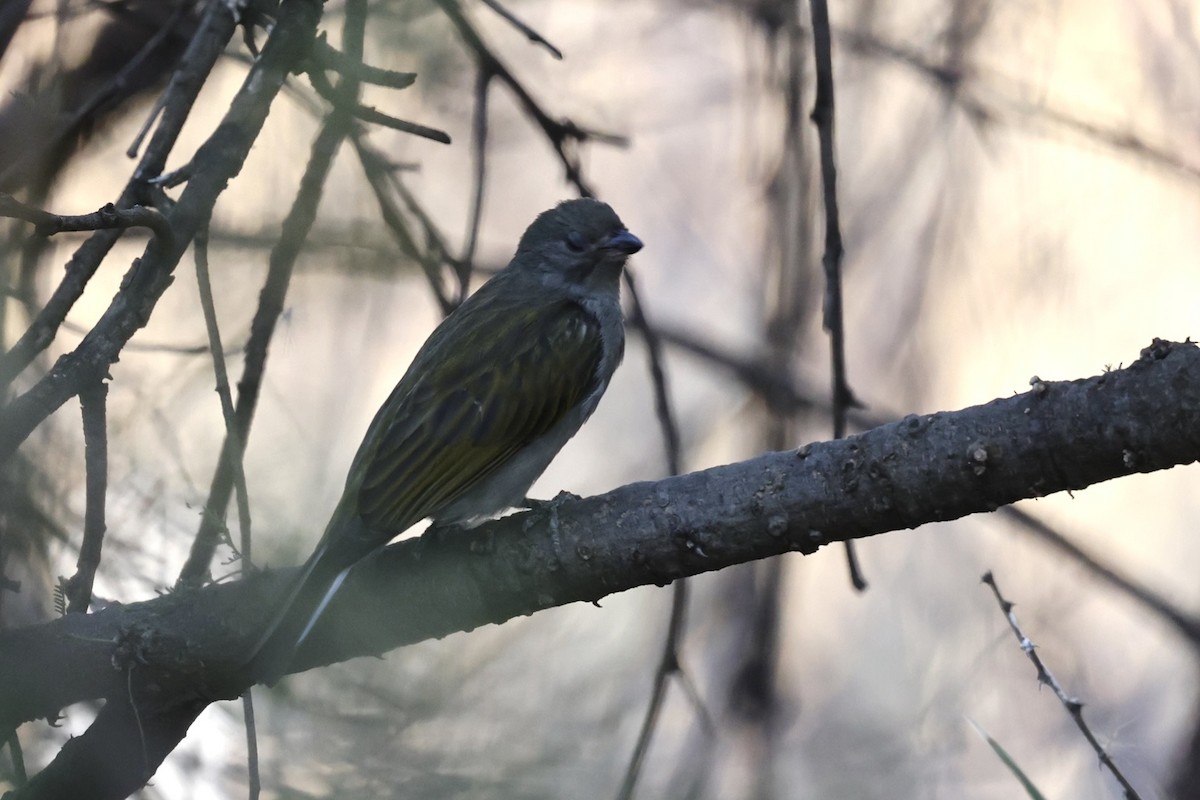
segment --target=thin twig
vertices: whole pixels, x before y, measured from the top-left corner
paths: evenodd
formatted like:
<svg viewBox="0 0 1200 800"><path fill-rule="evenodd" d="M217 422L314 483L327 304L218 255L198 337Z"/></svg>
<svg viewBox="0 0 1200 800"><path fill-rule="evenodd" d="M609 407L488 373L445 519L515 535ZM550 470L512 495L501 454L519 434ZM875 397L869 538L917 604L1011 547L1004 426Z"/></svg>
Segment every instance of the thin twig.
<svg viewBox="0 0 1200 800"><path fill-rule="evenodd" d="M671 612L659 666L655 674L650 702L618 796L622 800L627 800L632 797L660 716L668 683L672 677L680 677L688 699L692 702L706 732L711 735L714 729L708 712L687 673L682 669L679 648L684 628L689 592L688 581L681 579L674 582ZM632 306L631 325L642 334L647 346L648 362L655 393L656 412L663 437L669 475L677 475L682 471L680 437L670 402L662 355L662 347L656 331L647 318L631 271L627 268L624 275Z"/></svg>
<svg viewBox="0 0 1200 800"><path fill-rule="evenodd" d="M28 777L21 745L15 728L12 728L0 743L0 746L7 745L12 765L15 782L18 787L27 784Z"/></svg>
<svg viewBox="0 0 1200 800"><path fill-rule="evenodd" d="M365 106L355 100L347 100L341 97L321 71L311 70L308 74L313 88L330 103L345 103L350 114L366 123L379 125L445 144L451 144L450 136L441 130L400 119L379 111L373 107Z"/></svg>
<svg viewBox="0 0 1200 800"><path fill-rule="evenodd" d="M106 526L105 505L108 472L106 411L107 383L100 381L80 393L85 449L85 508L83 537L78 556L76 574L67 582L67 613L86 613L91 602L94 578L100 563Z"/></svg>
<svg viewBox="0 0 1200 800"><path fill-rule="evenodd" d="M721 368L727 371L748 389L760 397L770 410L783 414L794 414L800 411L831 408L829 403L813 396L787 375L781 375L766 359L739 355L731 352L714 343L702 340L699 336L677 329L657 325L656 330L661 341Z"/></svg>
<svg viewBox="0 0 1200 800"><path fill-rule="evenodd" d="M573 184L582 196L595 197L594 192L582 175L582 168L575 145L591 140L618 146L628 146L625 137L585 129L568 120L554 120L532 97L522 84L484 42L480 35L466 18L457 0L436 0L476 59L480 69L493 74L510 88L525 113L536 122L551 143L566 172L566 179Z"/></svg>
<svg viewBox="0 0 1200 800"><path fill-rule="evenodd" d="M1098 757L1101 764L1109 770L1123 789L1125 797L1129 800L1140 800L1140 796L1115 764L1113 760L1099 743L1094 734L1084 720L1082 715L1083 703L1077 698L1068 695L1042 661L1033 642L1023 633L1013 610L1014 604L1003 597L997 585L992 572L988 571L982 577L982 582L990 587L1010 627L1017 639L1022 650L1035 666L1039 683L1050 687L1069 714Z"/></svg>
<svg viewBox="0 0 1200 800"><path fill-rule="evenodd" d="M475 90L472 130L472 154L474 163L473 188L467 230L463 252L459 262L458 276L460 287L458 302L465 300L469 285L470 274L474 261L482 218L483 200L485 189L488 130L488 100L493 73L480 69L477 74Z"/></svg>
<svg viewBox="0 0 1200 800"><path fill-rule="evenodd" d="M631 800L665 699L669 679L680 671L678 648L685 622L688 594L687 581L677 580L674 585L672 607L662 655L655 676L652 693L633 753L618 795L618 800Z"/></svg>
<svg viewBox="0 0 1200 800"><path fill-rule="evenodd" d="M236 424L235 429L242 442L247 442L258 400L270 342L282 311L296 261L314 221L325 183L335 155L349 124L346 113L335 106L313 143L308 163L295 199L282 225L280 236L270 254L268 271L251 326L235 410ZM212 557L219 543L226 509L234 487L233 472L225 466L234 455L240 462L241 454L233 438L226 436L217 468L214 472L205 509L188 557L177 580L178 585L200 585L208 575Z"/></svg>
<svg viewBox="0 0 1200 800"><path fill-rule="evenodd" d="M170 247L173 234L171 227L166 218L155 209L141 206L118 208L110 203L91 213L80 215L57 215L21 202L6 193L0 193L0 217L10 217L35 224L35 235L48 236L63 232L73 232L144 227L152 230L154 234L164 240L165 246Z"/></svg>
<svg viewBox="0 0 1200 800"><path fill-rule="evenodd" d="M495 0L482 0L482 2L511 24L532 42L545 47L556 60L563 60L563 53L535 30L526 24Z"/></svg>
<svg viewBox="0 0 1200 800"><path fill-rule="evenodd" d="M1200 165L1184 160L1177 153L1147 141L1133 131L1110 128L1082 118L1062 109L1027 100L1035 93L1018 82L1007 80L999 74L973 66L969 71L931 59L918 51L888 42L861 31L835 30L837 37L853 52L873 57L892 60L923 76L954 99L971 119L981 123L1003 118L1005 111L1012 111L1013 117L1009 120L1039 132L1066 130L1119 152L1130 154L1149 163L1181 174L1194 181L1200 179ZM968 84L999 88L990 102L977 91L968 90Z"/></svg>
<svg viewBox="0 0 1200 800"><path fill-rule="evenodd" d="M160 117L165 108L169 92L164 92L159 94L144 122L127 149L125 155L131 159L136 157L146 137L153 128L154 124ZM177 0L175 12L167 22L147 44L143 51L147 54L153 50L152 46L169 31L188 4L185 0ZM175 80L178 73L174 71L171 80Z"/></svg>
<svg viewBox="0 0 1200 800"><path fill-rule="evenodd" d="M198 230L193 243L193 249L199 297L211 353L216 386L227 438L232 441L231 448L222 448L222 455L228 460L223 466L232 472L239 518L240 544L238 548L244 571L253 568L252 553L251 520L246 479L242 458L245 447L245 441L237 423L230 387L213 294L208 259L208 231L206 225ZM224 509L205 508L207 513L221 512L223 517Z"/></svg>
<svg viewBox="0 0 1200 800"><path fill-rule="evenodd" d="M1011 520L1070 559L1103 583L1132 599L1170 624L1196 648L1200 648L1200 619L1178 608L1148 586L1136 583L1082 548L1062 533L1040 519L1015 506L1005 506L997 511L1001 516Z"/></svg>
<svg viewBox="0 0 1200 800"><path fill-rule="evenodd" d="M82 124L99 109L127 90L130 79L143 68L146 61L173 31L188 4L182 0L177 0L175 9L117 73L73 111L70 118L60 125L53 134L39 141L29 141L25 143L28 149L23 159L9 167L0 176L0 185L8 187L14 181L22 177L21 172L36 164L38 157L55 149L69 136L76 136ZM156 103L151 119L156 117L163 104L161 97ZM63 52L56 48L56 52Z"/></svg>
<svg viewBox="0 0 1200 800"><path fill-rule="evenodd" d="M845 335L842 306L841 265L843 254L836 189L836 166L834 156L834 87L832 71L831 38L827 3L823 0L810 0L816 77L816 94L812 117L818 132L825 218L825 249L822 261L827 282L823 306L823 327L830 335L833 407L833 438L841 438L845 435L847 411L856 401L847 381L845 361ZM868 587L858 563L853 543L846 541L845 548L851 581L856 590L863 591Z"/></svg>
<svg viewBox="0 0 1200 800"><path fill-rule="evenodd" d="M166 99L161 120L134 173L114 205L120 210L139 204L142 199L146 180L161 173L199 91L236 28L236 19L224 3L210 3L202 20L164 94ZM14 346L0 360L0 393L52 342L58 330L98 267L120 236L121 229L98 230L79 247L66 266L64 277L36 317Z"/></svg>
<svg viewBox="0 0 1200 800"><path fill-rule="evenodd" d="M634 276L628 267L624 272L624 278L631 302L631 326L642 334L647 348L648 363L654 388L656 413L664 440L668 474L675 475L682 473L680 439L678 428L671 408L667 383L663 366L662 347L657 333L646 318Z"/></svg>
<svg viewBox="0 0 1200 800"><path fill-rule="evenodd" d="M412 85L417 78L417 73L394 71L371 66L351 57L330 45L322 32L318 37L313 47L313 56L321 68L332 70L347 78L351 78L362 83L367 83L393 89L403 89Z"/></svg>
<svg viewBox="0 0 1200 800"><path fill-rule="evenodd" d="M248 690L242 694L242 700L247 750L248 800L257 800L261 791L261 781L259 765L259 757L256 728L256 719L252 692Z"/></svg>
<svg viewBox="0 0 1200 800"><path fill-rule="evenodd" d="M368 182L376 198L382 220L390 232L403 253L417 262L425 273L443 315L448 314L458 304L450 296L443 284L441 268L444 259L448 259L448 252L434 232L426 228L426 240L431 242L431 248L426 249L419 246L393 194L400 194L402 186L396 174L391 170L385 158L367 142L365 137L358 130L351 132L351 139ZM431 255L427 249L433 249L437 252ZM454 264L456 274L460 269Z"/></svg>

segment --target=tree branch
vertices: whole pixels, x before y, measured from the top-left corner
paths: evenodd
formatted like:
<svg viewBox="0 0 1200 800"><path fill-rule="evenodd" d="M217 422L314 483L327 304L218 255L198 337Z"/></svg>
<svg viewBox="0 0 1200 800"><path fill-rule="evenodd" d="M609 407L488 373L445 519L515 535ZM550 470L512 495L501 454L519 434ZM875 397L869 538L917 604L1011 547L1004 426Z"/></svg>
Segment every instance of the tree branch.
<svg viewBox="0 0 1200 800"><path fill-rule="evenodd" d="M1108 754L1082 716L1083 703L1078 698L1068 695L1055 676L1051 673L1038 653L1036 645L1024 634L1013 610L1015 605L1001 594L992 572L987 571L981 581L990 587L1004 615L1022 650L1035 666L1039 684L1049 686L1081 732L1097 756L1099 761L1111 774L1121 786L1126 800L1142 800L1140 795Z"/></svg>
<svg viewBox="0 0 1200 800"><path fill-rule="evenodd" d="M169 244L154 238L126 275L121 289L102 317L74 351L60 358L51 371L27 391L0 409L0 462L6 461L27 437L49 415L88 384L103 378L130 337L145 325L158 300L173 280L173 271L198 228L210 218L215 201L241 167L286 76L306 59L322 9L316 0L291 0L280 9L279 22L223 120L193 159L193 176L168 217L176 238Z"/></svg>
<svg viewBox="0 0 1200 800"><path fill-rule="evenodd" d="M120 800L145 785L165 757L175 748L191 724L208 703L196 700L162 709L140 708L125 698L116 698L106 703L92 724L83 734L69 739L51 764L18 789L5 795L5 800L39 800L43 798L89 798L93 800Z"/></svg>
<svg viewBox="0 0 1200 800"><path fill-rule="evenodd" d="M1124 475L1151 472L1200 460L1200 350L1193 344L1155 341L1132 366L1083 380L1037 383L1032 391L959 411L909 417L857 435L659 481L631 484L603 495L559 504L552 511L516 514L461 533L401 541L356 568L292 666L299 671L575 602L591 601L641 585L670 583L676 579L790 551L813 553L823 545L993 510L1018 500L1083 487ZM236 697L254 680L241 665L258 635L262 612L295 572L289 569L82 615L70 615L39 626L0 633L0 730L90 698L134 696L140 708ZM138 663L131 688L121 664Z"/></svg>
<svg viewBox="0 0 1200 800"><path fill-rule="evenodd" d="M141 206L118 208L110 203L91 213L80 215L58 215L20 202L8 194L0 193L0 216L13 218L35 224L36 235L47 236L62 232L72 232L143 227L151 229L155 235L168 240L173 234L165 217L154 209Z"/></svg>
<svg viewBox="0 0 1200 800"><path fill-rule="evenodd" d="M594 197L594 191L583 177L578 155L573 149L574 144L594 140L618 146L626 146L627 141L622 137L582 128L568 119L559 121L551 118L501 60L492 51L468 20L457 0L435 0L446 15L465 44L473 53L479 69L493 75L508 87L523 110L541 129L553 147L565 171L567 180L574 185L582 196Z"/></svg>
<svg viewBox="0 0 1200 800"><path fill-rule="evenodd" d="M106 529L105 512L108 475L107 384L100 382L80 392L85 448L85 485L86 501L83 538L80 547L76 573L66 584L67 611L71 613L86 613L91 603L94 578L100 563Z"/></svg>
<svg viewBox="0 0 1200 800"><path fill-rule="evenodd" d="M180 586L197 585L208 579L211 561L225 527L226 514L230 497L234 490L259 398L270 345L278 319L282 313L294 268L311 231L335 157L352 124L343 104L334 108L326 118L311 147L308 161L297 192L269 256L268 271L251 327L232 425L228 422L220 458L212 479L200 525L178 580ZM343 77L337 91L345 91L350 102L357 98L358 81ZM243 544L243 557L250 556Z"/></svg>
<svg viewBox="0 0 1200 800"><path fill-rule="evenodd" d="M158 126L137 168L114 205L118 209L126 209L140 202L147 180L158 176L162 171L195 100L236 26L235 14L223 3L211 3L207 10L164 94L163 106ZM79 247L66 266L64 277L29 327L12 348L0 358L0 389L4 389L50 344L75 302L81 297L88 282L121 234L121 229L105 229L97 232ZM7 459L7 454L0 453L0 461Z"/></svg>

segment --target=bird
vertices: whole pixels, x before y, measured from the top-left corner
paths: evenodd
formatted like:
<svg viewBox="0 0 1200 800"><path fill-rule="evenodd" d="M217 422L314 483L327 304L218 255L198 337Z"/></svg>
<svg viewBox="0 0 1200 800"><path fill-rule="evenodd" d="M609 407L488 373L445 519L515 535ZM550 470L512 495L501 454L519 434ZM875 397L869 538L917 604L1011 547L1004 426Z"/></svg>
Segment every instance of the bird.
<svg viewBox="0 0 1200 800"><path fill-rule="evenodd" d="M594 412L624 354L624 332L619 283L628 258L644 246L608 204L588 197L564 201L537 216L521 237L512 260L457 307L435 328L372 420L350 466L343 491L316 548L285 591L246 662L253 676L271 685L285 674L296 652L356 564L387 545L395 536L428 517L437 528L468 526L508 508L525 505L529 487Z"/></svg>

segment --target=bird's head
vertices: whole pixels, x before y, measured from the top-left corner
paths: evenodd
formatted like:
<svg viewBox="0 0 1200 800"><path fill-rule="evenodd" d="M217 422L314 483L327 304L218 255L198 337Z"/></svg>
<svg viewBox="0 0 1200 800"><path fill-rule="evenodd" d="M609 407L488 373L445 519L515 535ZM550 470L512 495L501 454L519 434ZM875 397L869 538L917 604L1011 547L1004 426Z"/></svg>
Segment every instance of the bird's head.
<svg viewBox="0 0 1200 800"><path fill-rule="evenodd" d="M643 247L642 242L627 229L610 206L598 200L584 198L563 202L538 216L521 238L514 263L522 269L535 271L544 282L553 285L579 285L598 288L615 288L626 259Z"/></svg>

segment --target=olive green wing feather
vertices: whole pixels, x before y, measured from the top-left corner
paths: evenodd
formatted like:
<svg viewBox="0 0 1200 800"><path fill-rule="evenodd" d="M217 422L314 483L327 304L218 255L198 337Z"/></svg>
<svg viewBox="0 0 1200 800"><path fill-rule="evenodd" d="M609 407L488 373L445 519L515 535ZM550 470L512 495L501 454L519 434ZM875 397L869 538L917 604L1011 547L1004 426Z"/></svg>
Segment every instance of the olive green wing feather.
<svg viewBox="0 0 1200 800"><path fill-rule="evenodd" d="M441 351L451 353L444 363L426 363L421 370L409 369L422 377L409 387L404 379L391 399L387 417L373 425L370 449L360 454L357 512L373 528L399 532L451 503L502 466L524 447L549 431L595 389L603 348L599 325L593 317L573 302L561 301L548 306L490 309L495 313L521 316L498 323L476 308L474 316L483 323L477 331L460 331L462 342L446 342Z"/></svg>

